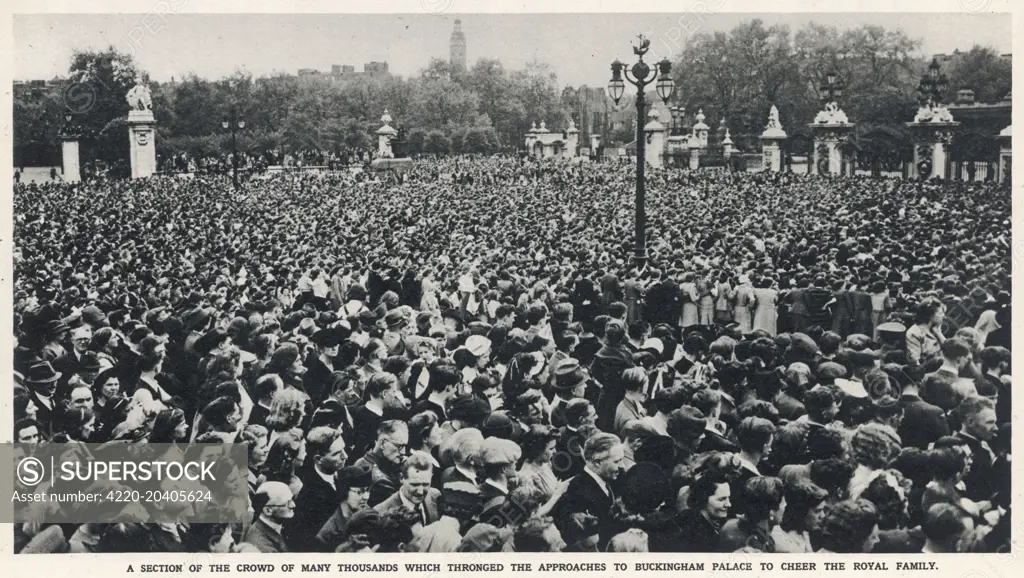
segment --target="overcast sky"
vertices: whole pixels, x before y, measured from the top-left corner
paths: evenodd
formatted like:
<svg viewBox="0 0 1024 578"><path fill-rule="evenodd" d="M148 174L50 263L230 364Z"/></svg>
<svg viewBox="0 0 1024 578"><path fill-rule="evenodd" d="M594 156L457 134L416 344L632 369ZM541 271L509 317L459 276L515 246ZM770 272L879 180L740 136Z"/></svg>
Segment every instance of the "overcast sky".
<svg viewBox="0 0 1024 578"><path fill-rule="evenodd" d="M690 30L724 31L753 18L761 18L767 25L786 24L794 32L811 21L846 29L868 24L901 29L911 37L922 40L922 54L946 53L980 44L1004 53L1011 52L1011 18L1006 14L931 13L781 14L729 13L708 15L703 25L684 14L419 14L398 15L170 14L165 21L137 14L91 15L65 14L14 15L14 79L39 79L65 74L74 49L101 49L111 44L134 55L137 63L156 80L164 81L193 72L204 78L220 78L240 68L259 76L280 72L295 73L300 67L329 71L331 64L354 64L359 71L366 61L387 61L393 74L414 75L433 57L448 58L449 37L456 17L462 19L470 64L483 57L499 58L507 68L518 68L534 58L553 66L561 84L605 86L611 60L633 58L629 42L642 31L652 39L652 49L660 58L684 45Z"/></svg>

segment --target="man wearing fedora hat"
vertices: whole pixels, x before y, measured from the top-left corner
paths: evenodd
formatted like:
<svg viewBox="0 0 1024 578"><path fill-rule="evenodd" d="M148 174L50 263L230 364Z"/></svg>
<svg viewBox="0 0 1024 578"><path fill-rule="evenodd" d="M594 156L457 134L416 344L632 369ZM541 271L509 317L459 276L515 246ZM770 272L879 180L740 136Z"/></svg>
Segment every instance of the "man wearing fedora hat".
<svg viewBox="0 0 1024 578"><path fill-rule="evenodd" d="M549 420L552 426L558 428L566 426L565 409L570 400L584 397L589 378L586 372L575 358L567 358L555 370L554 384L552 388L556 394L549 408Z"/></svg>
<svg viewBox="0 0 1024 578"><path fill-rule="evenodd" d="M59 411L59 402L55 397L56 385L62 374L56 372L48 361L43 361L32 366L24 377L24 384L28 386L31 398L37 409L36 420L42 424L47 432L51 432L54 418Z"/></svg>
<svg viewBox="0 0 1024 578"><path fill-rule="evenodd" d="M414 333L414 329L411 325L402 308L389 310L385 315L384 319L386 326L382 339L388 350L389 355L409 355L406 337Z"/></svg>

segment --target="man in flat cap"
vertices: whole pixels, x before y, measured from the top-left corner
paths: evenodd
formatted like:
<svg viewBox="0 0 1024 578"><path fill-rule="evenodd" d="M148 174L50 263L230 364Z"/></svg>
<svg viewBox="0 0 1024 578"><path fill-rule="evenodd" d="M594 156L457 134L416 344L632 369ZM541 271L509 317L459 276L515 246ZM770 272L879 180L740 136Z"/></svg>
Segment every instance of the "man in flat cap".
<svg viewBox="0 0 1024 578"><path fill-rule="evenodd" d="M496 437L490 437L485 439L481 449L481 460L483 464L485 479L481 486L482 509L480 519L484 522L502 528L514 521L509 519L511 512L510 508L506 507L510 490L510 485L517 482L516 468L523 451L516 443L509 440Z"/></svg>

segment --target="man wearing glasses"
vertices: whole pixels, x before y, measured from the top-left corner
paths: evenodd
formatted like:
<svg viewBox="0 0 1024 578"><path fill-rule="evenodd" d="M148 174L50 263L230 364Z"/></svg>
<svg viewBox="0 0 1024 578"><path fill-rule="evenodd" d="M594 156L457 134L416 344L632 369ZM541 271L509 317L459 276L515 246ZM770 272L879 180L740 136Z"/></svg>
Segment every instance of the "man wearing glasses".
<svg viewBox="0 0 1024 578"><path fill-rule="evenodd" d="M83 357L87 350L92 338L92 329L87 325L83 325L71 331L71 341L73 348L53 361L54 369L62 374L62 378L57 388L66 392L65 388L81 369Z"/></svg>
<svg viewBox="0 0 1024 578"><path fill-rule="evenodd" d="M409 433L407 423L396 420L388 420L381 423L377 430L377 439L371 450L352 465L371 470L372 483L371 492L368 504L372 507L382 502L395 492L401 484L401 467L408 454Z"/></svg>
<svg viewBox="0 0 1024 578"><path fill-rule="evenodd" d="M282 528L286 521L292 518L295 513L295 503L292 492L286 484L279 482L266 482L260 486L254 499L257 503L262 499L266 500L258 520L251 526L244 536L243 541L254 546L262 553L278 553L289 552L281 532Z"/></svg>

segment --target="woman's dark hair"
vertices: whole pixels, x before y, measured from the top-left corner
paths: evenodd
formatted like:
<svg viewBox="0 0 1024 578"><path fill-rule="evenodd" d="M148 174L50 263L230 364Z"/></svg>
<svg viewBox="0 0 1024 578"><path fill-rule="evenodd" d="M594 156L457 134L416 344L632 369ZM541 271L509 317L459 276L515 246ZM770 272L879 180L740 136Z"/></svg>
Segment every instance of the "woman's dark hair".
<svg viewBox="0 0 1024 578"><path fill-rule="evenodd" d="M176 443L175 431L180 424L185 423L185 415L183 411L176 408L159 411L155 418L153 427L148 437L148 443Z"/></svg>
<svg viewBox="0 0 1024 578"><path fill-rule="evenodd" d="M773 437L769 454L776 466L780 468L785 465L801 463L805 455L808 434L811 428L806 422L790 422L777 428Z"/></svg>
<svg viewBox="0 0 1024 578"><path fill-rule="evenodd" d="M953 447L937 447L927 452L928 469L933 479L939 479L946 480L951 478L964 471L966 464L966 459L962 451Z"/></svg>
<svg viewBox="0 0 1024 578"><path fill-rule="evenodd" d="M19 393L14 396L14 419L17 420L27 417L27 409L30 403L34 403L31 396L26 393Z"/></svg>
<svg viewBox="0 0 1024 578"><path fill-rule="evenodd" d="M915 488L924 487L932 478L931 472L929 466L929 453L918 448L914 447L907 447L902 449L900 454L893 462L890 467L900 472L903 476L912 481Z"/></svg>
<svg viewBox="0 0 1024 578"><path fill-rule="evenodd" d="M228 375L233 376L237 367L240 357L240 351L233 348L225 352L221 352L213 356L206 364L203 373L203 380L208 381L211 377L219 375Z"/></svg>
<svg viewBox="0 0 1024 578"><path fill-rule="evenodd" d="M94 414L93 410L87 407L66 407L56 415L53 426L55 434L62 434L71 440L80 441L85 441L82 437L82 430L84 426L94 419Z"/></svg>
<svg viewBox="0 0 1024 578"><path fill-rule="evenodd" d="M440 392L458 383L461 379L461 375L456 366L442 360L437 360L428 366L426 370L429 376L429 389L433 392Z"/></svg>
<svg viewBox="0 0 1024 578"><path fill-rule="evenodd" d="M205 406L201 414L201 421L206 426L200 433L212 430L224 432L230 432L235 429L227 420L228 416L232 414L238 406L238 402L229 397L220 397L215 399Z"/></svg>
<svg viewBox="0 0 1024 578"><path fill-rule="evenodd" d="M557 439L557 432L547 425L532 425L528 431L524 433L519 442L522 449L522 456L525 462L530 462L542 455L550 442Z"/></svg>
<svg viewBox="0 0 1024 578"><path fill-rule="evenodd" d="M822 460L832 458L838 458L843 456L846 449L846 441L841 432L832 428L815 427L808 430L806 449L808 459L813 460Z"/></svg>
<svg viewBox="0 0 1024 578"><path fill-rule="evenodd" d="M478 357L467 349L458 349L453 353L452 357L456 365L460 369L466 367L472 367L476 365Z"/></svg>
<svg viewBox="0 0 1024 578"><path fill-rule="evenodd" d="M696 510L701 510L706 506L709 500L716 492L720 485L729 483L727 478L723 475L712 473L708 473L698 477L690 487L687 501L689 508Z"/></svg>
<svg viewBox="0 0 1024 578"><path fill-rule="evenodd" d="M301 432L283 432L272 442L262 468L262 472L267 476L268 480L288 482L294 473L295 461L299 454L302 446L302 440L299 436Z"/></svg>
<svg viewBox="0 0 1024 578"><path fill-rule="evenodd" d="M810 483L801 481L787 486L784 493L786 502L786 506L780 524L781 530L800 532L807 530L806 521L808 514L822 503L828 496L828 492L821 488Z"/></svg>
<svg viewBox="0 0 1024 578"><path fill-rule="evenodd" d="M114 335L113 329L109 327L103 327L94 331L87 350L99 353L105 351L111 340Z"/></svg>
<svg viewBox="0 0 1024 578"><path fill-rule="evenodd" d="M409 438L409 448L412 450L421 450L434 427L437 425L438 421L436 414L431 411L423 411L413 416L408 422Z"/></svg>
<svg viewBox="0 0 1024 578"><path fill-rule="evenodd" d="M771 513L778 510L784 496L784 484L779 478L773 477L757 476L748 480L745 485L743 503L745 505L744 512L749 522L757 523L768 519Z"/></svg>
<svg viewBox="0 0 1024 578"><path fill-rule="evenodd" d="M874 505L866 499L842 501L832 505L827 508L820 527L815 533L819 535L823 547L829 551L842 554L863 553L862 549L878 521L878 512Z"/></svg>
<svg viewBox="0 0 1024 578"><path fill-rule="evenodd" d="M810 468L811 481L816 485L828 491L830 495L844 495L856 467L852 462L838 458L811 461Z"/></svg>
<svg viewBox="0 0 1024 578"><path fill-rule="evenodd" d="M272 352L271 347L274 343L274 337L268 334L260 334L253 338L250 343L252 348L252 352L259 358L264 358L269 356Z"/></svg>
<svg viewBox="0 0 1024 578"><path fill-rule="evenodd" d="M381 532L377 552L395 553L404 551L409 542L413 540L414 534L412 528L414 524L419 523L419 515L411 510L403 506L383 514L380 518L379 525Z"/></svg>
<svg viewBox="0 0 1024 578"><path fill-rule="evenodd" d="M916 324L925 324L929 323L936 313L943 305L938 299L928 298L919 303L915 311L914 318Z"/></svg>
<svg viewBox="0 0 1024 578"><path fill-rule="evenodd" d="M878 524L880 530L890 530L903 527L909 519L907 509L908 503L903 489L899 487L900 481L895 477L899 472L877 475L868 485L862 493L861 498L873 502L879 514Z"/></svg>
<svg viewBox="0 0 1024 578"><path fill-rule="evenodd" d="M382 364L382 371L392 374L399 378L409 367L410 363L407 358L400 356L389 356Z"/></svg>

